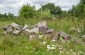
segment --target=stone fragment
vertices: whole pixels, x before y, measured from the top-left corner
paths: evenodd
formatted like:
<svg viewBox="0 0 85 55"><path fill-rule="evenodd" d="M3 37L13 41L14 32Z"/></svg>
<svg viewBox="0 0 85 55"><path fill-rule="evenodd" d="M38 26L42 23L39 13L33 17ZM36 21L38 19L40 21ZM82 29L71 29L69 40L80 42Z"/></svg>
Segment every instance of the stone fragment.
<svg viewBox="0 0 85 55"><path fill-rule="evenodd" d="M28 29L28 25L26 23L25 26L21 29L23 30Z"/></svg>
<svg viewBox="0 0 85 55"><path fill-rule="evenodd" d="M46 21L41 21L43 22L40 22L36 25L39 27L46 27L47 26Z"/></svg>
<svg viewBox="0 0 85 55"><path fill-rule="evenodd" d="M8 33L12 32L13 31L13 27L9 25L9 26L4 27L3 30Z"/></svg>
<svg viewBox="0 0 85 55"><path fill-rule="evenodd" d="M41 22L40 22L34 26L39 28L39 32L43 34L46 33L46 32L48 28L46 22L47 21L43 21Z"/></svg>
<svg viewBox="0 0 85 55"><path fill-rule="evenodd" d="M20 33L20 31L18 30L14 30L12 33L16 35Z"/></svg>
<svg viewBox="0 0 85 55"><path fill-rule="evenodd" d="M59 34L64 40L69 40L71 37L69 35L62 31L60 31Z"/></svg>
<svg viewBox="0 0 85 55"><path fill-rule="evenodd" d="M17 23L12 23L11 26L15 29L21 30L19 29L21 29L20 25L16 24Z"/></svg>
<svg viewBox="0 0 85 55"><path fill-rule="evenodd" d="M38 28L34 28L32 29L26 29L25 32L27 32L31 34L31 33L35 33L38 34L39 33L39 29Z"/></svg>
<svg viewBox="0 0 85 55"><path fill-rule="evenodd" d="M54 31L54 29L48 29L46 32L46 34L52 34Z"/></svg>

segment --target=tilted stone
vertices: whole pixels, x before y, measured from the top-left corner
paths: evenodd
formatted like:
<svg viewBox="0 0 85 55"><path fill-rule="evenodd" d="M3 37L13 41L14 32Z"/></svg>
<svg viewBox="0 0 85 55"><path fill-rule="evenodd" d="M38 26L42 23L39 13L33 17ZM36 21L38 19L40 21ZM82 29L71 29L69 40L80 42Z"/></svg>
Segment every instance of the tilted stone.
<svg viewBox="0 0 85 55"><path fill-rule="evenodd" d="M22 31L18 30L14 30L12 33L16 35L20 33Z"/></svg>
<svg viewBox="0 0 85 55"><path fill-rule="evenodd" d="M12 32L13 31L13 27L9 25L9 26L4 27L3 30L6 32Z"/></svg>
<svg viewBox="0 0 85 55"><path fill-rule="evenodd" d="M64 32L62 31L59 32L60 37L61 35L64 40L69 40L70 38L70 36Z"/></svg>
<svg viewBox="0 0 85 55"><path fill-rule="evenodd" d="M12 23L11 26L15 29L21 29L20 25L16 24L17 23Z"/></svg>

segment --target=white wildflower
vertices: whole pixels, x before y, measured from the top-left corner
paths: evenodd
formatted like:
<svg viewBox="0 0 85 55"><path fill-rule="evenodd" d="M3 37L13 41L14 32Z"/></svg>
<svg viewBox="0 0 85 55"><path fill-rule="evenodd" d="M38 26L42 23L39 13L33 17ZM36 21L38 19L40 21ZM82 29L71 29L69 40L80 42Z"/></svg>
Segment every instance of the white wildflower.
<svg viewBox="0 0 85 55"><path fill-rule="evenodd" d="M39 39L42 39L43 35L39 35Z"/></svg>
<svg viewBox="0 0 85 55"><path fill-rule="evenodd" d="M64 48L59 48L59 50L62 50Z"/></svg>
<svg viewBox="0 0 85 55"><path fill-rule="evenodd" d="M55 20L55 18L52 19Z"/></svg>
<svg viewBox="0 0 85 55"><path fill-rule="evenodd" d="M70 43L70 41L67 42Z"/></svg>
<svg viewBox="0 0 85 55"><path fill-rule="evenodd" d="M57 41L53 39L52 41L54 42Z"/></svg>
<svg viewBox="0 0 85 55"><path fill-rule="evenodd" d="M47 45L47 49L50 50L55 50L56 49L56 45L51 45L53 46Z"/></svg>
<svg viewBox="0 0 85 55"><path fill-rule="evenodd" d="M44 44L46 44L45 40L43 43Z"/></svg>

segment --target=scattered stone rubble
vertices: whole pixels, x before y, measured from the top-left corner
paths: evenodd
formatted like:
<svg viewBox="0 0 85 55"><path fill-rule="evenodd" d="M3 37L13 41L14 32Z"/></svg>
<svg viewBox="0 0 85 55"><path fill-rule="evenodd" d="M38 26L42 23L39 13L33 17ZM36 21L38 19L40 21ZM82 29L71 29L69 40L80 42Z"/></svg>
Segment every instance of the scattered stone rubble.
<svg viewBox="0 0 85 55"><path fill-rule="evenodd" d="M70 36L64 32L62 31L58 31L60 32L53 30L55 29L52 29L48 28L46 21L43 21L39 22L39 23L34 25L31 29L29 27L31 26L26 24L22 27L19 25L15 23L13 23L7 26L3 27L4 33L4 34L8 33L6 34L10 33L16 35L23 33L28 33L29 35L29 39L39 39L43 37L47 39L55 40L59 40L61 36L64 40L69 40L70 38Z"/></svg>

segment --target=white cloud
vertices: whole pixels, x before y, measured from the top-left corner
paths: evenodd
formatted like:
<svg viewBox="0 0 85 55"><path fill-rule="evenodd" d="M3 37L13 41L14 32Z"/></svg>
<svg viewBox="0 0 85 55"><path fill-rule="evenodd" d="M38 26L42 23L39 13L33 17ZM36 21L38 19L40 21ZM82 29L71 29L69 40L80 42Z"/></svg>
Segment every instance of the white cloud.
<svg viewBox="0 0 85 55"><path fill-rule="evenodd" d="M47 2L55 3L56 6L60 6L62 9L63 10L68 10L73 6L71 5L75 5L79 3L79 0L49 0L51 1L47 0L0 0L0 13L6 13L10 12L16 15L18 15L18 12L20 8L24 5L28 4L27 3L33 6L34 4L38 10L39 7L40 9L40 4L44 4L49 3Z"/></svg>

